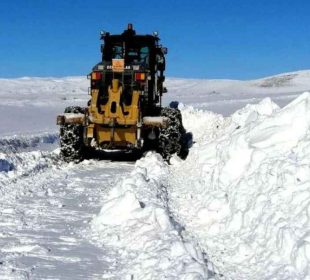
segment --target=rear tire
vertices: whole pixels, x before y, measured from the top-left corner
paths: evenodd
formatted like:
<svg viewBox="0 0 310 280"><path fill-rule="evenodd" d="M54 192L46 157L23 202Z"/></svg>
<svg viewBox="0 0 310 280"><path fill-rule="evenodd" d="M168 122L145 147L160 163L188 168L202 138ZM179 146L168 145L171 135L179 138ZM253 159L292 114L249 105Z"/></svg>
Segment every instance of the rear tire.
<svg viewBox="0 0 310 280"><path fill-rule="evenodd" d="M166 108L162 108L161 112L161 116L168 118L167 128L161 128L159 132L158 143L158 151L162 156L165 160L169 161L172 155L176 153L180 158L185 159L188 154L188 148L187 143L185 140L186 131L185 130L182 123L182 117L181 113L178 109L174 108Z"/></svg>
<svg viewBox="0 0 310 280"><path fill-rule="evenodd" d="M83 160L85 155L85 147L83 139L83 131L84 129L82 125L78 124L65 124L60 126L60 154L63 160L67 162L79 162ZM65 113L83 113L86 111L80 107L70 106L65 109Z"/></svg>

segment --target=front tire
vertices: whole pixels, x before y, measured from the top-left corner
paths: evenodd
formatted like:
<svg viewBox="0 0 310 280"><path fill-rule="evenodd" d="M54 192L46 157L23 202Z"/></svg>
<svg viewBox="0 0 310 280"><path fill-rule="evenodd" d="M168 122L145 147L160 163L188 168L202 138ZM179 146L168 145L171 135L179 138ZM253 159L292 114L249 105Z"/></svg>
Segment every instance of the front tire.
<svg viewBox="0 0 310 280"><path fill-rule="evenodd" d="M65 162L79 162L83 160L85 155L85 147L83 139L83 133L84 129L82 125L78 124L65 124L60 126L60 154L62 158ZM70 106L65 109L65 113L84 113L83 109L79 107Z"/></svg>

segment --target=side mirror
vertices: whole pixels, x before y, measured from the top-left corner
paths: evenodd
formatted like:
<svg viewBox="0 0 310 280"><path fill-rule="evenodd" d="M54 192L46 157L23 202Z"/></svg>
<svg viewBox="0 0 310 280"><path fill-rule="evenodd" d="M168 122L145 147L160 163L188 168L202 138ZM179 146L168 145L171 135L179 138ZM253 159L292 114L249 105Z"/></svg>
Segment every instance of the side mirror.
<svg viewBox="0 0 310 280"><path fill-rule="evenodd" d="M165 71L165 62L161 62L160 64L159 62L157 67L159 71Z"/></svg>
<svg viewBox="0 0 310 280"><path fill-rule="evenodd" d="M161 49L163 54L165 55L168 54L168 48L166 47L162 47Z"/></svg>
<svg viewBox="0 0 310 280"><path fill-rule="evenodd" d="M165 69L165 57L161 54L162 55L157 55L156 59L157 63L157 69L160 71L164 71Z"/></svg>

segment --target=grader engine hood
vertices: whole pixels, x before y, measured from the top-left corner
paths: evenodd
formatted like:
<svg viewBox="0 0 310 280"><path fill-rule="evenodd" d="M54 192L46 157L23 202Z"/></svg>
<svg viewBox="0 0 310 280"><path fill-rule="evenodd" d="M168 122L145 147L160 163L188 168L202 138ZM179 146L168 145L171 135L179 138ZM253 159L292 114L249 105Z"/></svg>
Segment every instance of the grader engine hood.
<svg viewBox="0 0 310 280"><path fill-rule="evenodd" d="M108 148L117 147L139 147L143 144L141 141L141 133L144 128L162 128L167 126L167 120L165 117L155 116L142 116L139 106L139 102L143 93L138 90L131 90L125 89L123 85L119 79L112 79L111 85L101 90L96 88L91 90L91 102L88 110L89 114L88 118L90 123L87 128L87 138L94 138L99 146ZM121 68L122 64L117 65L117 69ZM130 74L135 77L137 73Z"/></svg>
<svg viewBox="0 0 310 280"><path fill-rule="evenodd" d="M89 116L88 116L90 123L87 129L87 138L95 138L97 143L101 146L111 147L114 146L137 146L139 136L137 132L137 128L140 122L139 105L140 91L134 90L125 92L124 87L119 79L112 79L110 86L91 89L91 100L89 108ZM122 67L122 65L118 65L118 67Z"/></svg>
<svg viewBox="0 0 310 280"><path fill-rule="evenodd" d="M131 104L126 104L125 99L123 86L120 85L120 81L117 79L113 79L112 84L106 89L93 89L91 93L92 97L89 109L90 116L89 117L90 121L93 123L108 125L116 124L121 125L136 125L138 121L139 117L139 111L138 104L140 93L139 91L135 90L126 93L131 100Z"/></svg>

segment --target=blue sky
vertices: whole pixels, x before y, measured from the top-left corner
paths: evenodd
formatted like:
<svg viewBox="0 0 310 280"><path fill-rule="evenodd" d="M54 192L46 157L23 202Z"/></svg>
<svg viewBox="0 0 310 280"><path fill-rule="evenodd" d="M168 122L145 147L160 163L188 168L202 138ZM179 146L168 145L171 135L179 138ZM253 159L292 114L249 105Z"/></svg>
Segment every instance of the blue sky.
<svg viewBox="0 0 310 280"><path fill-rule="evenodd" d="M138 33L151 33L158 30L163 44L170 50L167 59L167 77L252 79L284 72L306 69L310 69L310 0L213 0L169 1L160 0L154 1L142 0L130 1L120 0L116 1L48 0L2 0L0 4L0 77L86 75L100 59L100 50L99 31L104 30L114 33L122 32L130 21Z"/></svg>

